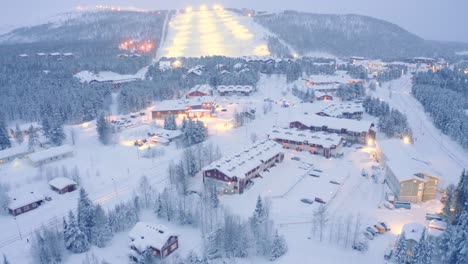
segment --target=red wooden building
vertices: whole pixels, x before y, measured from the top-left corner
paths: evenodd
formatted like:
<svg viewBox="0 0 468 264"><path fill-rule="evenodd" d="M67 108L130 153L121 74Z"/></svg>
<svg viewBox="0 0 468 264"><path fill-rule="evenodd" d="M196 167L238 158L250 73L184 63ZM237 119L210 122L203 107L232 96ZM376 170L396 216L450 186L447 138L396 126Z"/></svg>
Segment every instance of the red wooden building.
<svg viewBox="0 0 468 264"><path fill-rule="evenodd" d="M51 188L53 190L59 193L59 194L63 194L69 192L75 191L77 188L77 183L74 181L68 178L64 177L59 177L52 179L49 183L49 185Z"/></svg>
<svg viewBox="0 0 468 264"><path fill-rule="evenodd" d="M129 260L133 263L139 263L138 261L141 255L143 255L146 251L150 251L152 255L160 258L164 258L168 256L178 249L179 245L178 240L178 236L168 232L167 228L162 225L155 225L150 223L144 222L138 222L132 229L129 233L129 237L131 241L129 245L130 249L129 256Z"/></svg>
<svg viewBox="0 0 468 264"><path fill-rule="evenodd" d="M14 216L20 215L21 214L35 209L42 205L44 201L43 198L40 197L34 194L34 192L30 192L22 196L14 198L12 198L12 200L8 206L9 213Z"/></svg>

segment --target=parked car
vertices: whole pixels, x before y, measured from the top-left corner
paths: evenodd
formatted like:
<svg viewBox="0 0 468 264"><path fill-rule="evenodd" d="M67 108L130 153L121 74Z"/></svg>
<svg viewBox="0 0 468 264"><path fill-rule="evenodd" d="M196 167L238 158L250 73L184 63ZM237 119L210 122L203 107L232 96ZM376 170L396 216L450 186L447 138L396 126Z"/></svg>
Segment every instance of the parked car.
<svg viewBox="0 0 468 264"><path fill-rule="evenodd" d="M384 222L379 222L379 225L383 227L383 229L384 227L386 231L390 231L391 230L388 225Z"/></svg>
<svg viewBox="0 0 468 264"><path fill-rule="evenodd" d="M429 221L432 220L437 220L441 221L443 220L440 215L441 214L434 214L426 213L425 219Z"/></svg>
<svg viewBox="0 0 468 264"><path fill-rule="evenodd" d="M387 209L391 210L395 209L395 206L389 202L387 200L386 202L385 200L384 205Z"/></svg>
<svg viewBox="0 0 468 264"><path fill-rule="evenodd" d="M388 247L385 251L384 255L384 259L386 260L390 260L393 254L393 250L389 248Z"/></svg>
<svg viewBox="0 0 468 264"><path fill-rule="evenodd" d="M300 158L298 157L292 157L291 160L300 161Z"/></svg>
<svg viewBox="0 0 468 264"><path fill-rule="evenodd" d="M373 235L374 236L376 236L378 233L375 229L371 227L367 227L366 230L367 231Z"/></svg>
<svg viewBox="0 0 468 264"><path fill-rule="evenodd" d="M362 252L367 250L367 248L368 248L366 243L361 242L357 242L353 244L352 247L355 250L360 251Z"/></svg>
<svg viewBox="0 0 468 264"><path fill-rule="evenodd" d="M374 236L368 232L366 231L363 232L363 233L366 238L370 240L373 240L374 238Z"/></svg>
<svg viewBox="0 0 468 264"><path fill-rule="evenodd" d="M137 115L130 115L130 118L137 118Z"/></svg>
<svg viewBox="0 0 468 264"><path fill-rule="evenodd" d="M395 208L400 209L398 208L411 209L411 203L409 202L399 201L395 201L394 204Z"/></svg>
<svg viewBox="0 0 468 264"><path fill-rule="evenodd" d="M226 112L228 110L224 108L220 110L223 112Z"/></svg>
<svg viewBox="0 0 468 264"><path fill-rule="evenodd" d="M320 198L316 197L315 198L315 202L323 204L326 204L326 202Z"/></svg>
<svg viewBox="0 0 468 264"><path fill-rule="evenodd" d="M305 198L300 200L302 201L301 202L308 204L313 204L313 200Z"/></svg>
<svg viewBox="0 0 468 264"><path fill-rule="evenodd" d="M309 173L309 176L315 177L319 178L321 176L316 174L310 173Z"/></svg>
<svg viewBox="0 0 468 264"><path fill-rule="evenodd" d="M317 172L322 173L323 171L319 169L313 169L313 171Z"/></svg>
<svg viewBox="0 0 468 264"><path fill-rule="evenodd" d="M332 181L329 181L331 184L340 185L340 183L336 181L330 180Z"/></svg>
<svg viewBox="0 0 468 264"><path fill-rule="evenodd" d="M374 225L374 227L380 234L384 234L386 232L385 228L382 227L378 225Z"/></svg>
<svg viewBox="0 0 468 264"><path fill-rule="evenodd" d="M147 115L143 112L140 112L139 114L140 116L144 116Z"/></svg>
<svg viewBox="0 0 468 264"><path fill-rule="evenodd" d="M136 140L134 143L134 145L140 147L144 145L142 144L144 144L142 140Z"/></svg>

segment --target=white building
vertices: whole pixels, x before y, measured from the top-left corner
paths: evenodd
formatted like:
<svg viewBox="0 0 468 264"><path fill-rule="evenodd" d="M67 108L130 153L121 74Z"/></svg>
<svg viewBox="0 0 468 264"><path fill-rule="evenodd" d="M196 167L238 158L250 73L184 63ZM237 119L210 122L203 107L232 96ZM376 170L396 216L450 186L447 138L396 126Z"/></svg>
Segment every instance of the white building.
<svg viewBox="0 0 468 264"><path fill-rule="evenodd" d="M30 153L32 152L28 149L27 144L23 144L23 145L16 147L0 150L0 165L9 162L13 161L15 159L19 159L24 157Z"/></svg>
<svg viewBox="0 0 468 264"><path fill-rule="evenodd" d="M213 90L210 84L203 84L201 85L196 85L190 89L187 93L185 97L188 99L190 98L204 96L210 96L213 94Z"/></svg>
<svg viewBox="0 0 468 264"><path fill-rule="evenodd" d="M203 179L204 183L213 184L219 187L219 191L227 194L242 193L253 184L253 179L259 176L265 170L284 159L284 155L282 146L274 141L270 140L261 140L263 141L258 141L253 145L240 152L230 156L226 156L219 160L214 162L203 169Z"/></svg>
<svg viewBox="0 0 468 264"><path fill-rule="evenodd" d="M144 222L138 222L131 230L128 235L131 241L129 245L130 249L129 256L130 261L134 263L139 263L138 260L141 255L145 253L145 251L149 250L153 256L163 258L168 256L178 248L178 236L168 231L167 228L162 225L155 225L150 223Z"/></svg>
<svg viewBox="0 0 468 264"><path fill-rule="evenodd" d="M352 103L334 103L330 104L324 108L320 111L316 113L318 115L331 117L351 119L361 119L364 112L364 108L363 108L362 104L358 103L350 102Z"/></svg>
<svg viewBox="0 0 468 264"><path fill-rule="evenodd" d="M385 166L386 182L399 201L416 202L431 200L436 198L439 179L436 172L430 167L430 163L425 160L414 148L411 144L405 144L399 140L392 139L377 142L376 158Z"/></svg>
<svg viewBox="0 0 468 264"><path fill-rule="evenodd" d="M62 145L64 146L54 147L27 155L32 165L36 167L49 163L71 157L75 154L72 147L68 145Z"/></svg>
<svg viewBox="0 0 468 264"><path fill-rule="evenodd" d="M337 134L322 132L313 132L305 130L290 129L280 128L276 128L269 133L269 138L281 144L284 148L293 149L300 151L309 151L310 153L324 156L328 158L333 156L334 157L342 154L343 137Z"/></svg>
<svg viewBox="0 0 468 264"><path fill-rule="evenodd" d="M231 94L250 95L253 91L254 90L252 86L248 85L219 85L217 88L218 93L222 96Z"/></svg>

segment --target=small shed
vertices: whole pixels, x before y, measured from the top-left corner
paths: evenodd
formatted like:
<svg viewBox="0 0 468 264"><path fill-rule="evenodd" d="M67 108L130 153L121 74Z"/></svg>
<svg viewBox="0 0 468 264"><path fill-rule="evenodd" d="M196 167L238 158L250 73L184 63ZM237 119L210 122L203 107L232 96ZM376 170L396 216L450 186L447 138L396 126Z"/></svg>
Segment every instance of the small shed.
<svg viewBox="0 0 468 264"><path fill-rule="evenodd" d="M10 203L8 206L8 210L11 215L16 216L29 211L35 209L40 206L44 202L43 198L42 198L34 193L35 192L30 192L30 193L15 197L12 198Z"/></svg>
<svg viewBox="0 0 468 264"><path fill-rule="evenodd" d="M59 193L59 194L63 194L69 192L75 191L77 188L77 183L74 181L68 178L64 177L57 177L48 182L51 188L51 189Z"/></svg>

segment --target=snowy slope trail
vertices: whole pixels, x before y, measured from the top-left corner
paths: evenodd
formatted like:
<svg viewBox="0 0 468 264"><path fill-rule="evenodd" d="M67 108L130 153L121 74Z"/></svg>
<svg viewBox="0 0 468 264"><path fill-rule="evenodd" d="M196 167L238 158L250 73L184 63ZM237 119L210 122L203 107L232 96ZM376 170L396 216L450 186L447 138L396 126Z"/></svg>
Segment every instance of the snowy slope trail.
<svg viewBox="0 0 468 264"><path fill-rule="evenodd" d="M411 80L411 74L407 74L401 78L384 84L381 88L374 92L374 95L389 103L391 107L395 108L406 114L415 138L414 146L419 153L423 153L431 167L443 176L441 180L443 184L453 183L458 181L458 177L463 169L468 168L468 153L458 144L445 135L441 133L441 131L435 127L430 117L424 111L423 107L411 94L412 81Z"/></svg>

